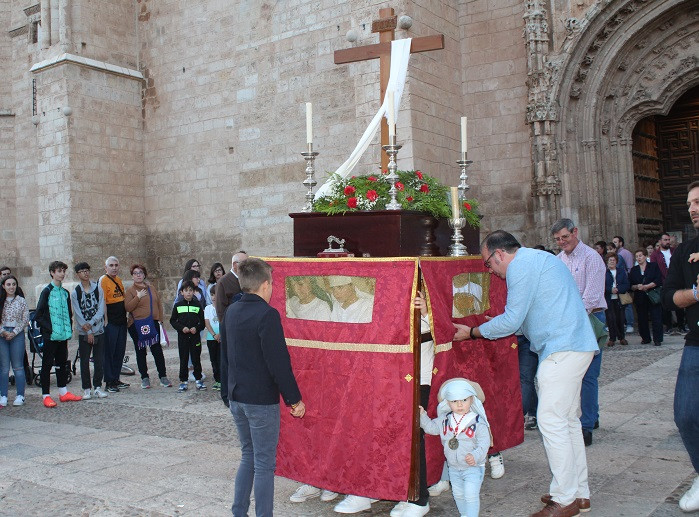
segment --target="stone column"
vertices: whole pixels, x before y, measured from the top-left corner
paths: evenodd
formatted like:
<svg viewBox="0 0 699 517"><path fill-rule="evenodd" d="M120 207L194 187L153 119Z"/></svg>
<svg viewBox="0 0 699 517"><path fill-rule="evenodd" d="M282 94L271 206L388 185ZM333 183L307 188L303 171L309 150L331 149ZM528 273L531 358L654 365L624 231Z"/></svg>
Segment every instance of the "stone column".
<svg viewBox="0 0 699 517"><path fill-rule="evenodd" d="M40 7L41 24L40 43L42 49L48 49L51 44L51 0L41 0Z"/></svg>
<svg viewBox="0 0 699 517"><path fill-rule="evenodd" d="M59 4L59 39L62 52L69 52L71 47L70 42L70 18L68 0L58 0Z"/></svg>

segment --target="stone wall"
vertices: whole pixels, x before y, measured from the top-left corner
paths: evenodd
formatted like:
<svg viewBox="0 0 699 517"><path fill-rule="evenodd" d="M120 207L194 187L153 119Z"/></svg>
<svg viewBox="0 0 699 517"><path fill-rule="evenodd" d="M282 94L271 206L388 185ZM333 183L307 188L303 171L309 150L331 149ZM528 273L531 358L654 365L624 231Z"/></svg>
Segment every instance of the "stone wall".
<svg viewBox="0 0 699 517"><path fill-rule="evenodd" d="M132 261L144 261L168 296L189 257L198 258L206 268L216 260L228 265L232 253L242 248L254 255L289 255L292 251L292 222L288 215L304 205L305 102L313 102L317 179L321 181L347 158L379 106L379 60L334 65L334 51L379 42L370 25L386 2L378 0L288 0L284 2L205 0L143 0L99 3L83 0L52 0L43 4L16 0L0 5L0 73L10 79L0 84L0 202L13 209L0 233L0 261L10 261L26 285L47 281L46 266L52 260L88 260L98 272L106 255L117 254L125 270ZM459 116L469 116L470 195L482 201L483 232L504 227L530 246L546 240L548 225L562 215L573 215L588 237L607 234L612 226L633 234L633 195L622 179L629 177L628 152L615 152L618 162L602 156L605 150L620 149L636 118L667 110L681 91L699 82L693 9L687 0L612 0L608 2L520 0L398 0L391 5L398 15L411 15L413 27L395 32L398 38L444 33L446 49L412 55L398 122L399 168L424 170L453 185L458 182ZM637 67L622 60L628 49L640 57L653 52L668 71L654 76L656 87L634 78ZM357 175L376 171L381 160L378 135L356 168ZM653 31L646 51L642 30L633 36L634 50L626 42L623 20L637 19ZM601 200L600 188L611 189L624 213L615 215ZM682 22L681 30L667 31L663 12ZM667 53L661 48L662 32L676 34ZM36 81L36 118L33 112L32 80ZM356 43L346 40L348 30L357 32ZM596 59L601 44L608 59ZM594 101L600 91L607 92L602 103ZM38 23L45 13L48 33ZM580 90L585 79L596 87Z"/></svg>
<svg viewBox="0 0 699 517"><path fill-rule="evenodd" d="M476 0L462 3L460 22L463 32L462 47L462 87L464 111L469 118L469 158L475 162L470 169L470 182L473 195L481 201L484 216L481 234L500 228L510 231L530 246L539 244L528 235L532 225L530 129L526 123L527 89L527 66L523 37L523 2L516 0L500 0L494 4L486 0Z"/></svg>

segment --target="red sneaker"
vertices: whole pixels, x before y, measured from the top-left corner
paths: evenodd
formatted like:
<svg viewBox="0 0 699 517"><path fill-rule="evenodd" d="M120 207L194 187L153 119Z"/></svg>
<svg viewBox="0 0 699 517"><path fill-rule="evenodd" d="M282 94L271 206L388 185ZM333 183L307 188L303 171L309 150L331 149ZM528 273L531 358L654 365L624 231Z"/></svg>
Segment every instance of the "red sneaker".
<svg viewBox="0 0 699 517"><path fill-rule="evenodd" d="M52 408L57 406L57 403L50 397L44 397L43 400L43 405L48 408Z"/></svg>
<svg viewBox="0 0 699 517"><path fill-rule="evenodd" d="M81 396L77 396L71 393L72 392L68 392L64 395L59 396L59 400L62 402L77 401L81 401L82 397Z"/></svg>

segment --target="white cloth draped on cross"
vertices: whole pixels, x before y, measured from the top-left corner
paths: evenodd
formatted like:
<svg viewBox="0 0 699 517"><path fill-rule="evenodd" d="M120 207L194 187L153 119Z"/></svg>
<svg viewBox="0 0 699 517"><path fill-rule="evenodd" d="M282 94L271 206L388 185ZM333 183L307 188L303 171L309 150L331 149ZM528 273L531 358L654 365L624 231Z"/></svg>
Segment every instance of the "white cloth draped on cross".
<svg viewBox="0 0 699 517"><path fill-rule="evenodd" d="M411 53L411 38L391 41L391 64L387 91L393 91L395 117L398 118L398 109L406 81L408 64ZM343 178L347 178L361 158L373 139L381 123L381 119L385 116L387 111L388 95L385 95L384 101L363 134L357 145L345 162L336 170L336 174ZM329 193L333 184L333 178L329 178L318 190L315 195L315 200Z"/></svg>

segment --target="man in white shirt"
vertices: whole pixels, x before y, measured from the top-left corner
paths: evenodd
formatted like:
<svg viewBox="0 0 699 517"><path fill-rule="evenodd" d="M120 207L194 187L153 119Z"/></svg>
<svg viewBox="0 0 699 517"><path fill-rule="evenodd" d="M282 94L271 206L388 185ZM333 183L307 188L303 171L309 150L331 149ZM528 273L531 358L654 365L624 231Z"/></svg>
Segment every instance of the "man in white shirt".
<svg viewBox="0 0 699 517"><path fill-rule="evenodd" d="M671 237L667 232L660 235L660 248L655 250L650 257L650 261L658 264L661 274L661 278L664 284L669 269L671 257L676 249L672 245ZM673 332L672 315L672 311L663 309L663 321L666 333ZM677 321L677 328L676 332L686 331L685 324L685 311L679 308L675 313Z"/></svg>

